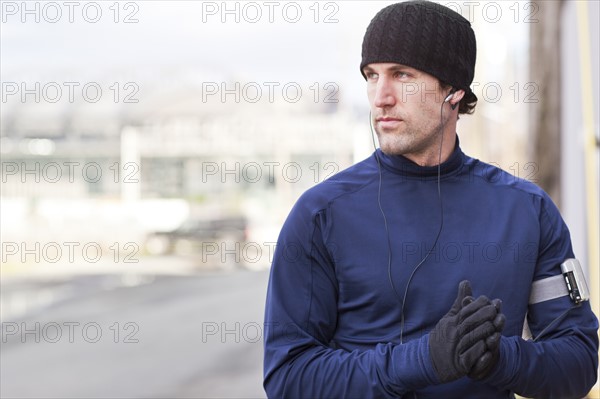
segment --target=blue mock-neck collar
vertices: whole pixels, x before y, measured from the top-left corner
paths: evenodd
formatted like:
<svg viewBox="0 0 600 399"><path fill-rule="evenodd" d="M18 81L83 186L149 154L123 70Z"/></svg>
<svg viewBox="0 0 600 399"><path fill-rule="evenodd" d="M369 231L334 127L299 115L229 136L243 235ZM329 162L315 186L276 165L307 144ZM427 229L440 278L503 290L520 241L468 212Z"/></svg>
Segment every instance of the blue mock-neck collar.
<svg viewBox="0 0 600 399"><path fill-rule="evenodd" d="M383 167L391 172L408 177L418 177L422 178L433 177L437 177L438 171L438 166L421 166L408 159L401 155L385 155L379 147L375 152L375 156L379 158ZM463 163L463 153L460 148L458 136L456 136L455 146L453 151L445 162L440 165L440 176L450 175L460 169Z"/></svg>

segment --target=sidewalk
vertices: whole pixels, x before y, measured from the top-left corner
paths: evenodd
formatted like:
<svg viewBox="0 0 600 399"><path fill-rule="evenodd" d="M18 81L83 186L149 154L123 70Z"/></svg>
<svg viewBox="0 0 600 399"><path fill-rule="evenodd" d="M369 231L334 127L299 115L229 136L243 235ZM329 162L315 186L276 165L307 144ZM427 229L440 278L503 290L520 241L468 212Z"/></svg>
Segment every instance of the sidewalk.
<svg viewBox="0 0 600 399"><path fill-rule="evenodd" d="M80 290L112 290L125 287L132 287L153 283L158 276L168 276L219 275L231 273L242 269L234 265L208 264L195 257L167 256L145 256L127 261L116 262L108 257L92 262L79 261L75 262L64 261L55 263L44 262L4 263L0 266L0 321L12 320L43 309L53 304L72 297Z"/></svg>
<svg viewBox="0 0 600 399"><path fill-rule="evenodd" d="M192 257L170 256L145 256L128 259L120 258L116 261L106 256L96 261L79 260L71 262L64 260L56 263L42 262L35 262L17 263L13 262L3 263L0 267L0 282L3 284L15 279L41 278L46 279L62 279L78 275L128 274L173 275L185 275L210 272L221 272L234 270L237 265L227 265L202 263L199 259Z"/></svg>

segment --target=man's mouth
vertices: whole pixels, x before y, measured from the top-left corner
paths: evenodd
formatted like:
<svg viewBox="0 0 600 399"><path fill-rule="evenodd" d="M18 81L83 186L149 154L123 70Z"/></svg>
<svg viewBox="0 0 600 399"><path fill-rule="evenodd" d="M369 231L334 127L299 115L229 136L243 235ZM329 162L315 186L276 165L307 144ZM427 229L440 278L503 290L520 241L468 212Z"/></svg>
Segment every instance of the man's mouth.
<svg viewBox="0 0 600 399"><path fill-rule="evenodd" d="M402 121L403 120L399 118L387 117L380 117L376 119L376 122L380 128L394 128L398 126Z"/></svg>

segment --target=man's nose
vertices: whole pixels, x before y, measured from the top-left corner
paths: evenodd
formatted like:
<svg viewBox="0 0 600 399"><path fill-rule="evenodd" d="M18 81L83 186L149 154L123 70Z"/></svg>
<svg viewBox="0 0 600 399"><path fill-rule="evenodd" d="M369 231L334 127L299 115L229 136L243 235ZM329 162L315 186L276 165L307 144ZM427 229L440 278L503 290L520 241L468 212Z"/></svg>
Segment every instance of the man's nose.
<svg viewBox="0 0 600 399"><path fill-rule="evenodd" d="M374 101L374 105L379 108L394 106L396 102L396 99L390 83L386 79L382 79L377 82L377 84Z"/></svg>

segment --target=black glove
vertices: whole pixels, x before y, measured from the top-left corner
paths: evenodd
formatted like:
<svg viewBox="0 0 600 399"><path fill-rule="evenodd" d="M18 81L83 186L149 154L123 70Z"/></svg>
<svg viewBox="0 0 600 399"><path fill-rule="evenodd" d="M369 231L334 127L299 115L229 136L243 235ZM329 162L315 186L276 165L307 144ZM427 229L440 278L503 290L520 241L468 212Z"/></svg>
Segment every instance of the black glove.
<svg viewBox="0 0 600 399"><path fill-rule="evenodd" d="M452 381L467 375L467 374L486 351L485 339L497 332L493 322L497 315L496 307L485 297L480 297L475 301L468 300L466 306L462 307L464 299L471 296L472 292L470 282L465 280L459 284L458 296L449 311L436 325L429 335L429 350L433 366L439 379L443 383Z"/></svg>
<svg viewBox="0 0 600 399"><path fill-rule="evenodd" d="M501 306L502 302L498 298L491 301L497 309L497 315L493 322L496 332L490 336L485 341L486 347L486 351L475 364L468 375L471 378L479 380L486 378L497 365L499 358L499 347L501 338L501 334L504 327L506 318L501 312Z"/></svg>

